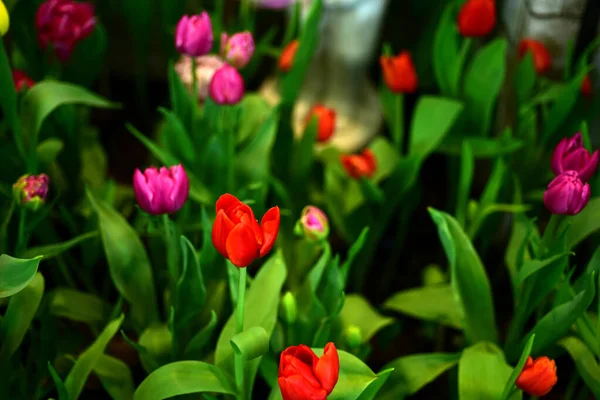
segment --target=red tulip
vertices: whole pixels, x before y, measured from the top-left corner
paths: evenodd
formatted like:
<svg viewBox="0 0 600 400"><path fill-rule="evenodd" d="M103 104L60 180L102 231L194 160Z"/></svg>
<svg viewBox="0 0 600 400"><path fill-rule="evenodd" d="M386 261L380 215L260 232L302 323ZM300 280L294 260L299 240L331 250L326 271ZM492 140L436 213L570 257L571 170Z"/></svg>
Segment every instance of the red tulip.
<svg viewBox="0 0 600 400"><path fill-rule="evenodd" d="M537 73L541 75L547 72L551 67L552 58L549 52L544 45L544 44L536 40L530 39L524 39L520 41L519 50L519 57L523 58L527 52L531 51L533 56L534 66Z"/></svg>
<svg viewBox="0 0 600 400"><path fill-rule="evenodd" d="M342 155L340 158L343 166L349 176L356 179L363 177L371 178L377 168L376 160L374 155L370 149L366 149L361 154L355 155Z"/></svg>
<svg viewBox="0 0 600 400"><path fill-rule="evenodd" d="M339 357L334 343L328 343L325 347L324 352L321 358L317 357L313 351L307 346L303 345L289 347L281 354L280 361L278 379L279 386L282 394L283 400L325 400L327 396L332 392L338 380L339 372Z"/></svg>
<svg viewBox="0 0 600 400"><path fill-rule="evenodd" d="M462 7L458 15L457 21L460 34L465 37L480 37L488 35L494 28L496 21L496 17L495 0L468 0Z"/></svg>
<svg viewBox="0 0 600 400"><path fill-rule="evenodd" d="M585 96L588 97L592 96L593 92L593 87L591 79L589 75L586 75L583 80L580 89L581 93Z"/></svg>
<svg viewBox="0 0 600 400"><path fill-rule="evenodd" d="M418 77L409 52L404 51L394 57L382 56L380 58L380 62L382 69L385 83L392 92L397 93L414 93L417 89L418 81Z"/></svg>
<svg viewBox="0 0 600 400"><path fill-rule="evenodd" d="M556 367L555 362L547 357L540 357L534 361L529 356L522 371L516 381L516 386L532 396L539 397L543 396L550 392L550 391L557 381Z"/></svg>
<svg viewBox="0 0 600 400"><path fill-rule="evenodd" d="M27 89L31 88L35 83L28 75L26 75L24 71L18 70L13 70L12 72L13 82L15 86L17 92Z"/></svg>
<svg viewBox="0 0 600 400"><path fill-rule="evenodd" d="M284 49L281 54L278 61L279 69L284 72L288 71L292 68L295 56L300 44L298 40L294 40L288 44Z"/></svg>
<svg viewBox="0 0 600 400"><path fill-rule="evenodd" d="M216 210L217 214L212 231L212 242L218 252L228 259L236 266L242 268L251 264L254 260L267 254L273 246L277 237L280 223L280 212L277 206L268 210L263 217L259 226L251 208L230 194L224 194L216 201Z"/></svg>
<svg viewBox="0 0 600 400"><path fill-rule="evenodd" d="M334 110L326 107L320 104L314 106L309 114L306 122L309 123L312 118L317 118L318 124L317 141L321 143L328 141L335 132L336 124L336 114Z"/></svg>

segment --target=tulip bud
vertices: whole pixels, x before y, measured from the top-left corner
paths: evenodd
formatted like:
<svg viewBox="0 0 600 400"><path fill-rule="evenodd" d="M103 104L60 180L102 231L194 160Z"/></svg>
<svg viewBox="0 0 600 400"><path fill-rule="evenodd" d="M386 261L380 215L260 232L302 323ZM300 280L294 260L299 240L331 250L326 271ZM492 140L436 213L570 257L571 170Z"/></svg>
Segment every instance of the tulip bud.
<svg viewBox="0 0 600 400"><path fill-rule="evenodd" d="M581 93L585 96L588 97L592 96L593 92L593 87L591 79L589 75L586 75L583 80L580 89Z"/></svg>
<svg viewBox="0 0 600 400"><path fill-rule="evenodd" d="M175 46L178 52L193 57L198 57L207 54L211 51L213 44L213 36L211 20L207 11L200 14L191 16L184 15L180 20L177 25L175 33Z"/></svg>
<svg viewBox="0 0 600 400"><path fill-rule="evenodd" d="M584 147L581 133L578 133L569 138L563 138L556 147L552 155L551 167L553 172L558 175L565 171L571 170L575 171L579 174L579 178L584 182L589 180L595 173L599 162L600 152L597 150L592 154Z"/></svg>
<svg viewBox="0 0 600 400"><path fill-rule="evenodd" d="M377 165L375 157L373 153L370 149L366 149L361 154L353 155L341 155L340 158L343 167L349 176L355 179L359 179L363 177L369 178L373 176L377 168Z"/></svg>
<svg viewBox="0 0 600 400"><path fill-rule="evenodd" d="M21 205L29 209L34 211L40 208L45 202L48 193L49 185L49 177L45 174L38 175L25 175L18 179L16 183L13 186L13 194L16 202Z"/></svg>
<svg viewBox="0 0 600 400"><path fill-rule="evenodd" d="M34 81L21 70L13 70L12 72L13 82L15 86L17 92L31 88L35 83Z"/></svg>
<svg viewBox="0 0 600 400"><path fill-rule="evenodd" d="M544 74L551 68L551 64L552 60L550 53L542 43L536 40L530 39L522 39L519 45L519 57L523 58L527 52L532 52L535 70L540 75Z"/></svg>
<svg viewBox="0 0 600 400"><path fill-rule="evenodd" d="M219 56L211 55L205 55L196 58L196 68L195 72L196 76L196 88L198 96L198 101L202 102L209 96L209 86L215 72L224 65L224 61ZM186 88L192 93L193 80L192 69L192 58L184 55L179 60L174 67L175 71Z"/></svg>
<svg viewBox="0 0 600 400"><path fill-rule="evenodd" d="M344 329L344 336L350 348L357 348L361 346L363 339L361 330L358 326L350 325Z"/></svg>
<svg viewBox="0 0 600 400"><path fill-rule="evenodd" d="M298 40L294 40L287 45L283 50L279 58L278 63L279 69L284 72L288 72L292 68L296 53L299 47L300 42Z"/></svg>
<svg viewBox="0 0 600 400"><path fill-rule="evenodd" d="M4 36L7 32L9 28L10 24L10 20L8 12L2 0L0 0L0 36Z"/></svg>
<svg viewBox="0 0 600 400"><path fill-rule="evenodd" d="M397 94L404 93L406 94L413 93L417 90L418 82L418 77L409 52L404 51L394 57L382 56L380 58L380 62L382 69L385 83L392 92Z"/></svg>
<svg viewBox="0 0 600 400"><path fill-rule="evenodd" d="M221 42L223 58L233 66L238 69L245 67L249 62L255 50L255 43L252 34L248 31L237 33L230 37L225 33L222 34Z"/></svg>
<svg viewBox="0 0 600 400"><path fill-rule="evenodd" d="M182 207L188 198L189 190L189 181L185 170L181 164L167 168L163 166L159 169L152 167L147 168L143 173L138 169L135 170L133 178L133 188L136 199L142 210L150 214L157 215L174 213Z"/></svg>
<svg viewBox="0 0 600 400"><path fill-rule="evenodd" d="M336 128L336 114L334 110L326 107L320 104L317 104L312 108L307 117L306 124L308 125L313 118L317 118L317 140L320 144L328 141L334 133Z"/></svg>
<svg viewBox="0 0 600 400"><path fill-rule="evenodd" d="M496 17L495 0L468 0L462 7L458 15L457 21L460 34L465 37L480 37L488 35L494 28L496 21Z"/></svg>
<svg viewBox="0 0 600 400"><path fill-rule="evenodd" d="M440 284L446 282L447 280L445 275L438 265L432 264L425 267L423 271L423 281L425 286L432 286Z"/></svg>
<svg viewBox="0 0 600 400"><path fill-rule="evenodd" d="M327 239L329 232L329 223L326 214L318 208L313 206L306 206L302 211L300 219L296 222L295 231L296 234L304 236L310 240L315 241L319 241Z"/></svg>
<svg viewBox="0 0 600 400"><path fill-rule="evenodd" d="M211 80L209 87L209 93L211 98L216 104L223 105L234 105L240 102L243 97L245 89L243 79L237 70L228 64L225 64L215 72Z"/></svg>
<svg viewBox="0 0 600 400"><path fill-rule="evenodd" d="M586 206L590 198L591 192L590 187L588 183L583 183L576 171L565 171L552 180L544 193L543 201L547 209L554 214L569 215L576 215Z"/></svg>
<svg viewBox="0 0 600 400"><path fill-rule="evenodd" d="M515 383L517 387L532 396L539 397L546 395L557 382L557 377L555 361L544 356L536 359L535 361L529 356L524 367L517 379Z"/></svg>
<svg viewBox="0 0 600 400"><path fill-rule="evenodd" d="M293 294L289 291L284 294L281 300L280 305L280 316L283 321L289 325L294 324L297 318L297 303L295 298Z"/></svg>

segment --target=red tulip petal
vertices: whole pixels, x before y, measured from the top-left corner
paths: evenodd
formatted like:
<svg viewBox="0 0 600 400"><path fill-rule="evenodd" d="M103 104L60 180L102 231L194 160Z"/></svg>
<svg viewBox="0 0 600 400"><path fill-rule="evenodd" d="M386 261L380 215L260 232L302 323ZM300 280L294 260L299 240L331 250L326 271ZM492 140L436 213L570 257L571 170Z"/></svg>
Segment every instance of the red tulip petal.
<svg viewBox="0 0 600 400"><path fill-rule="evenodd" d="M214 246L220 254L227 258L228 258L226 247L226 242L228 237L235 226L235 224L228 218L223 210L219 210L217 214L215 221L213 225L212 234L212 241Z"/></svg>
<svg viewBox="0 0 600 400"><path fill-rule="evenodd" d="M292 394L290 391L287 381L287 379L283 377L278 377L278 382L282 396L282 400L291 400L293 399Z"/></svg>
<svg viewBox="0 0 600 400"><path fill-rule="evenodd" d="M338 380L339 374L339 358L335 344L330 342L325 347L323 355L314 367L314 371L315 375L320 382L322 386L327 392L327 394L331 393Z"/></svg>
<svg viewBox="0 0 600 400"><path fill-rule="evenodd" d="M311 386L303 376L299 375L295 375L287 378L279 378L278 381L281 389L283 387L282 393L284 400L325 400L327 397L327 393L324 389ZM281 381L285 379L285 383Z"/></svg>
<svg viewBox="0 0 600 400"><path fill-rule="evenodd" d="M261 228L263 236L263 241L262 245L260 249L260 257L262 257L269 252L272 248L276 240L278 234L280 223L280 212L279 207L275 206L266 212L261 220Z"/></svg>
<svg viewBox="0 0 600 400"><path fill-rule="evenodd" d="M259 255L259 245L252 230L248 225L242 224L238 224L232 230L226 240L226 251L230 261L237 267L245 267L252 263Z"/></svg>
<svg viewBox="0 0 600 400"><path fill-rule="evenodd" d="M227 193L220 196L216 203L216 211L218 214L219 210L225 210L227 211L232 205L244 204L234 196L230 194Z"/></svg>

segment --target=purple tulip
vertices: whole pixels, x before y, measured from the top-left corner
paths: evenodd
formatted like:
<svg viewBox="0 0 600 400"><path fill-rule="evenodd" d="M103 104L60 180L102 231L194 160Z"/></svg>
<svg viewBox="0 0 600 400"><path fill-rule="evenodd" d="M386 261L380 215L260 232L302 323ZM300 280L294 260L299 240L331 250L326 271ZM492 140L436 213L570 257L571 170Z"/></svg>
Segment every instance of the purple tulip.
<svg viewBox="0 0 600 400"><path fill-rule="evenodd" d="M187 200L189 192L189 181L183 166L181 164L167 168L163 166L159 169L152 167L147 168L143 173L138 169L135 170L133 178L133 187L136 199L143 210L150 214L156 215L173 213L179 210Z"/></svg>
<svg viewBox="0 0 600 400"><path fill-rule="evenodd" d="M246 66L249 62L255 50L255 43L252 34L248 31L237 33L230 37L225 33L222 34L221 45L223 57L234 67L240 69Z"/></svg>
<svg viewBox="0 0 600 400"><path fill-rule="evenodd" d="M543 200L547 209L554 214L574 215L579 213L587 204L590 198L591 192L589 184L582 182L578 173L572 170L563 172L551 181L544 194Z"/></svg>
<svg viewBox="0 0 600 400"><path fill-rule="evenodd" d="M225 64L215 72L209 86L209 93L212 100L219 105L233 105L239 103L243 96L245 91L243 78L235 68L227 64Z"/></svg>
<svg viewBox="0 0 600 400"><path fill-rule="evenodd" d="M581 180L585 182L589 180L595 173L599 162L600 153L597 149L592 155L583 145L581 133L578 133L569 138L563 138L556 147L553 153L551 167L553 172L557 175L569 170L577 171Z"/></svg>
<svg viewBox="0 0 600 400"><path fill-rule="evenodd" d="M180 20L177 25L175 33L175 45L178 52L193 57L198 57L207 54L211 51L213 44L213 35L210 17L205 11L200 14L191 16L184 15Z"/></svg>
<svg viewBox="0 0 600 400"><path fill-rule="evenodd" d="M45 203L49 188L49 177L45 174L38 175L25 175L18 179L16 183L13 186L13 193L16 200L19 204L32 210L36 210Z"/></svg>

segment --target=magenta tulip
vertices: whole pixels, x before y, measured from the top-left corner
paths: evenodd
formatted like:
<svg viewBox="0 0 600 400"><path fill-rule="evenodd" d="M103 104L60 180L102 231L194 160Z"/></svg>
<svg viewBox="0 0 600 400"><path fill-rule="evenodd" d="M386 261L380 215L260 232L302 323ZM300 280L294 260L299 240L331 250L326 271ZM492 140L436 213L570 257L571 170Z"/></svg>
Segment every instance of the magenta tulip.
<svg viewBox="0 0 600 400"><path fill-rule="evenodd" d="M589 180L595 173L599 163L600 152L597 150L592 154L584 147L581 133L578 133L569 138L564 138L559 142L554 151L552 157L552 162L551 167L553 172L558 175L565 171L572 170L577 171L581 180L585 182Z"/></svg>
<svg viewBox="0 0 600 400"><path fill-rule="evenodd" d="M233 105L239 103L243 96L245 91L243 78L235 68L227 64L218 69L215 73L212 78L209 88L209 93L212 100L219 105Z"/></svg>
<svg viewBox="0 0 600 400"><path fill-rule="evenodd" d="M169 214L178 211L184 204L188 198L189 190L189 181L185 170L181 164L167 168L163 166L159 169L152 167L147 168L143 173L138 169L135 170L133 178L133 187L136 199L141 208L146 212L154 215Z"/></svg>
<svg viewBox="0 0 600 400"><path fill-rule="evenodd" d="M191 57L197 57L208 54L211 50L213 45L213 35L210 17L205 11L198 15L188 16L186 15L181 18L177 25L175 33L175 45L178 52Z"/></svg>
<svg viewBox="0 0 600 400"><path fill-rule="evenodd" d="M591 192L589 184L582 181L576 171L565 171L552 180L545 191L543 199L545 205L548 210L554 214L574 215L579 213L587 204L590 198Z"/></svg>
<svg viewBox="0 0 600 400"><path fill-rule="evenodd" d="M222 34L221 43L223 57L234 67L240 69L246 66L249 62L255 50L255 43L252 34L247 31L243 32L237 33L230 37L225 33Z"/></svg>

